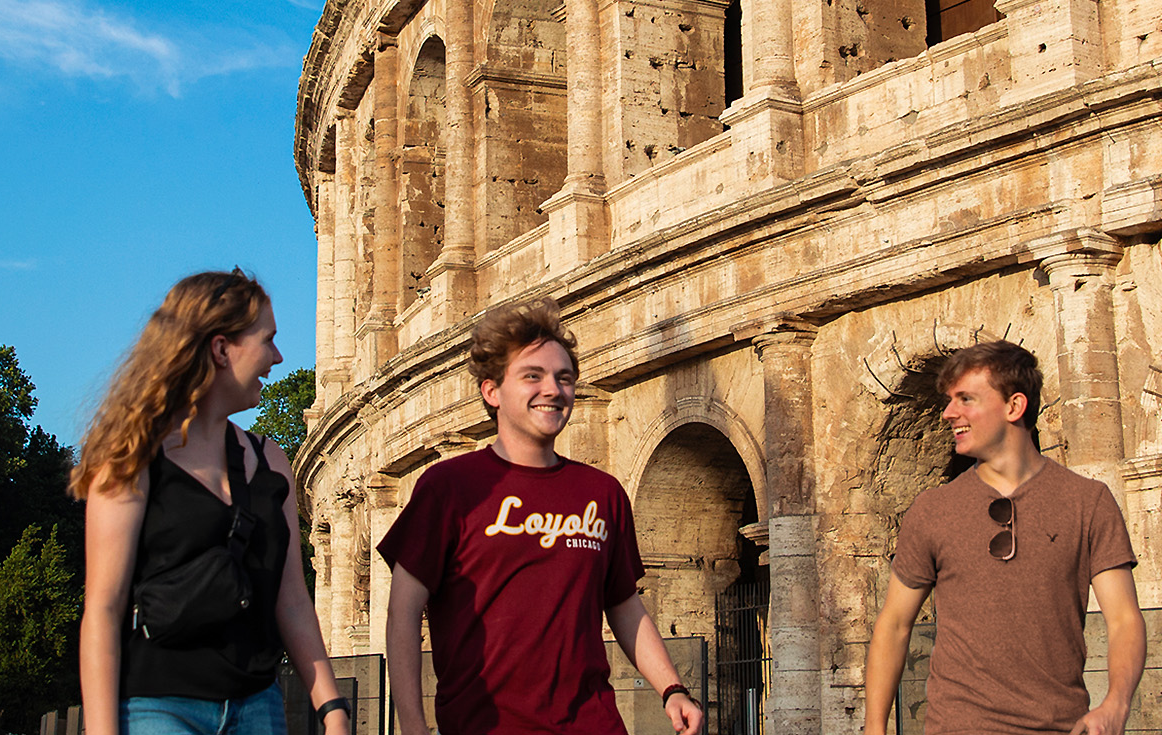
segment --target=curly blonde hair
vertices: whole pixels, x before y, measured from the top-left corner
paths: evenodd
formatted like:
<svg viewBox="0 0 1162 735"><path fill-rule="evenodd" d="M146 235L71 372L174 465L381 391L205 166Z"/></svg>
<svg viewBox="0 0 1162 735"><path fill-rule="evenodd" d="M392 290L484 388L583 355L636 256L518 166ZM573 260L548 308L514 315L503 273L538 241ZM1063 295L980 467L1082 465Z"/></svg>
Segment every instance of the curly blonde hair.
<svg viewBox="0 0 1162 735"><path fill-rule="evenodd" d="M231 341L256 322L269 297L260 285L237 268L232 272L208 272L192 275L177 283L148 321L131 353L114 375L107 395L95 415L83 440L80 462L72 471L69 486L71 495L81 500L91 492L117 491L133 485L135 479L154 457L177 416L187 413L180 429L185 442L189 424L197 413L197 403L211 387L216 372L210 348L212 338L220 334Z"/></svg>

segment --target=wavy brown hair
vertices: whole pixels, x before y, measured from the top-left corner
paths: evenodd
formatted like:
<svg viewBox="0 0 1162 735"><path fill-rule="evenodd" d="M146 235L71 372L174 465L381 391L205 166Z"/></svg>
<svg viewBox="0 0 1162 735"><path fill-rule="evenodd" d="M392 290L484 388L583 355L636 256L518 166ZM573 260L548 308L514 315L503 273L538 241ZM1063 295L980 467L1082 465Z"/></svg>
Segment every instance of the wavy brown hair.
<svg viewBox="0 0 1162 735"><path fill-rule="evenodd" d="M91 492L117 491L131 485L157 452L164 437L171 431L176 417L186 414L181 426L183 442L187 435L189 422L197 415L197 403L211 387L216 371L210 349L211 339L219 334L232 341L255 322L270 298L260 285L237 268L232 272L206 272L190 276L177 283L148 321L131 353L114 375L107 395L95 415L83 440L80 461L71 474L69 488L73 497L84 498Z"/></svg>

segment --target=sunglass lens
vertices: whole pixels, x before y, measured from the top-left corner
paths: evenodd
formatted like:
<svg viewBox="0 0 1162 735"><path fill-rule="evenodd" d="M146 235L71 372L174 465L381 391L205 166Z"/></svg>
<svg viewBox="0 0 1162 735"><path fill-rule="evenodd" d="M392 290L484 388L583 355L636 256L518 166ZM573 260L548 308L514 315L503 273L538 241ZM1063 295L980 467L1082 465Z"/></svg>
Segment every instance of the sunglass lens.
<svg viewBox="0 0 1162 735"><path fill-rule="evenodd" d="M993 521L1002 525L1007 525L1012 521L1013 513L1013 504L1011 499L1007 498L999 498L992 501L989 506L988 512Z"/></svg>
<svg viewBox="0 0 1162 735"><path fill-rule="evenodd" d="M1005 530L993 537L989 544L989 552L994 558L1005 560L1012 557L1013 545L1013 537L1011 531Z"/></svg>

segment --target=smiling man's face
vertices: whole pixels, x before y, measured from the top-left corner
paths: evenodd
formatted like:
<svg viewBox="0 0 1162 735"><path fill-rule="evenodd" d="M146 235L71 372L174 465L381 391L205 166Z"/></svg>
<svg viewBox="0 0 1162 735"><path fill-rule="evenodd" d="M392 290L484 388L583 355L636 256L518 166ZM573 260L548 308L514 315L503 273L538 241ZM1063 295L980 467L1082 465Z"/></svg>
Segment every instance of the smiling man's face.
<svg viewBox="0 0 1162 735"><path fill-rule="evenodd" d="M486 379L481 386L482 395L487 403L497 409L498 433L511 438L504 441L530 442L539 447L551 446L556 437L564 428L570 416L574 404L576 375L568 354L560 343L549 340L524 347L513 355L506 368L503 381L499 384Z"/></svg>
<svg viewBox="0 0 1162 735"><path fill-rule="evenodd" d="M991 384L988 370L983 367L965 372L945 391L949 401L942 417L948 421L953 432L956 452L963 455L986 461L1001 450L1012 419L1021 417L1014 400L1019 394L1007 398Z"/></svg>

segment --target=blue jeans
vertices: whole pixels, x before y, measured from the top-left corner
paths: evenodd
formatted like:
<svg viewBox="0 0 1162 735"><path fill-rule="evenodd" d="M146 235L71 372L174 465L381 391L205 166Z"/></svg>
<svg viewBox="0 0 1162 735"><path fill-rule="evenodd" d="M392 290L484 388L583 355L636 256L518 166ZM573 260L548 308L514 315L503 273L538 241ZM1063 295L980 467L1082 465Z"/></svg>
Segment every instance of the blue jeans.
<svg viewBox="0 0 1162 735"><path fill-rule="evenodd" d="M245 698L218 701L179 697L133 697L120 702L120 735L287 735L283 704L283 696L277 682L266 690Z"/></svg>

